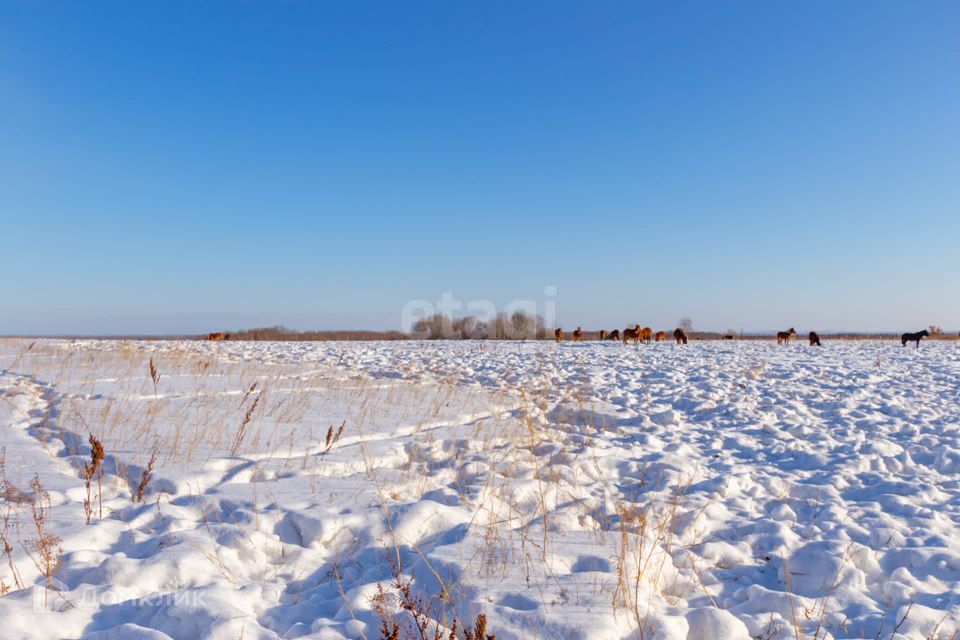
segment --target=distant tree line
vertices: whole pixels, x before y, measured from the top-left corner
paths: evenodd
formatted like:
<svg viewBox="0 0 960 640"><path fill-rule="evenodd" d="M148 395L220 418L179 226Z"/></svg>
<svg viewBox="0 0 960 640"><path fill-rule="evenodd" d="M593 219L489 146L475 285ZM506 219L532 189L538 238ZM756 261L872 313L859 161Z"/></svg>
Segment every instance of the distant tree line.
<svg viewBox="0 0 960 640"><path fill-rule="evenodd" d="M298 331L281 326L274 326L229 332L225 333L225 339L230 340L267 341L350 341L373 340L398 340L409 339L408 335L398 331L373 331L351 330L313 331Z"/></svg>
<svg viewBox="0 0 960 640"><path fill-rule="evenodd" d="M488 321L483 321L474 316L466 316L459 318L451 318L443 314L435 314L416 321L412 327L410 337L414 339L447 340L457 340L461 339L472 340L486 339L507 340L542 340L552 336L553 329L546 327L543 317L518 310L510 314L502 311Z"/></svg>

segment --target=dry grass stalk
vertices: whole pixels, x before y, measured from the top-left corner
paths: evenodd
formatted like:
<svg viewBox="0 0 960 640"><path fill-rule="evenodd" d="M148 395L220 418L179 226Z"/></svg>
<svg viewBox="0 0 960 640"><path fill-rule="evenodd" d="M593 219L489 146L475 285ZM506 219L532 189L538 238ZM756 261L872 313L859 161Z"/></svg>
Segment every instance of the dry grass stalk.
<svg viewBox="0 0 960 640"><path fill-rule="evenodd" d="M253 414L257 408L264 393L260 392L255 398L245 413L244 417L238 430L234 444L231 449L231 455L236 456L244 440L246 433L246 431L252 419Z"/></svg>
<svg viewBox="0 0 960 640"><path fill-rule="evenodd" d="M33 493L30 504L32 517L37 536L26 549L37 568L45 576L48 587L54 589L53 577L59 566L62 551L60 538L48 531L48 518L51 505L49 494L42 485L37 474L30 483L30 487ZM36 558L30 552L30 547L38 554Z"/></svg>
<svg viewBox="0 0 960 640"><path fill-rule="evenodd" d="M11 525L11 519L17 524L17 510L23 505L29 502L28 496L20 489L7 480L5 473L5 453L0 455L0 494L4 507L2 514L2 530L0 530L0 543L3 547L3 552L7 560L7 564L15 586L18 590L24 588L24 584L13 560L13 547L10 541ZM14 523L14 527L19 526Z"/></svg>
<svg viewBox="0 0 960 640"><path fill-rule="evenodd" d="M700 573L696 567L696 557L690 550L685 548L690 566L691 572L696 579L700 587L707 597L713 607L719 609L720 607L706 586Z"/></svg>
<svg viewBox="0 0 960 640"><path fill-rule="evenodd" d="M813 634L813 640L819 640L820 636L820 631L823 630L824 638L828 635L825 620L829 600L840 581L841 574L848 561L851 559L851 552L853 544L851 543L846 550L842 561L826 593L818 604L820 611L816 627ZM813 612L816 613L816 606Z"/></svg>
<svg viewBox="0 0 960 640"><path fill-rule="evenodd" d="M342 600L352 620L357 622L357 619L354 610L349 601L344 590L338 566L338 562L335 560L333 564L333 568L332 570L339 593ZM361 640L367 640L366 636L361 629L357 629Z"/></svg>
<svg viewBox="0 0 960 640"><path fill-rule="evenodd" d="M387 593L379 583L378 591L370 601L381 623L378 629L382 639L393 640L457 640L457 631L460 626L459 620L453 615L450 630L445 629L448 611L453 607L454 599L446 583L417 546L411 546L440 585L440 593L430 599L413 593L413 579L403 576L403 565L400 545L383 489L376 476L375 465L365 441L361 439L360 448L368 477L375 487L378 499L392 543L386 547L386 559L390 569L392 593ZM486 632L486 616L479 614L473 629L465 628L464 635L467 640L495 640L495 636ZM342 424L336 435L332 435L332 426L328 431L328 441L336 441L343 429ZM396 608L408 614L409 619L399 618L394 612ZM441 602L440 611L434 611L436 602ZM437 618L442 614L443 623Z"/></svg>
<svg viewBox="0 0 960 640"><path fill-rule="evenodd" d="M201 502L200 509L202 522L212 542L213 552L208 552L201 547L197 547L200 552L207 558L227 581L235 585L239 585L240 581L237 577L226 565L220 552L220 548L208 519L206 509Z"/></svg>
<svg viewBox="0 0 960 640"><path fill-rule="evenodd" d="M334 444L339 440L343 433L345 428L345 419L335 433L331 424L326 435L324 455L329 452Z"/></svg>
<svg viewBox="0 0 960 640"><path fill-rule="evenodd" d="M620 506L619 511L620 533L620 547L617 558L617 585L614 590L612 604L615 610L620 603L633 613L641 638L646 638L646 621L640 611L640 584L645 572L645 568L652 550L648 550L645 545L649 521L646 513L637 506ZM634 562L636 566L633 577L628 574L631 554L635 555ZM638 545L631 551L630 542L631 535L635 536Z"/></svg>
<svg viewBox="0 0 960 640"><path fill-rule="evenodd" d="M613 594L612 605L615 611L621 604L631 612L641 640L651 637L649 618L653 595L660 591L663 572L671 557L671 550L675 544L675 533L681 500L690 486L691 480L679 485L673 490L669 499L664 501L658 510L653 504L644 507L634 504L618 506L620 537L617 559L617 581ZM651 587L645 607L641 606L640 598L644 582ZM691 570L699 581L695 567L691 563ZM712 596L707 593L709 599L714 602Z"/></svg>
<svg viewBox="0 0 960 640"><path fill-rule="evenodd" d="M244 394L240 404L241 408L246 401L250 395L252 393L255 391L259 383L254 381Z"/></svg>
<svg viewBox="0 0 960 640"><path fill-rule="evenodd" d="M157 456L157 452L154 450L146 467L141 474L141 478L136 489L133 502L138 503L142 502L144 493L150 481L153 469Z"/></svg>
<svg viewBox="0 0 960 640"><path fill-rule="evenodd" d="M105 452L102 444L91 432L89 435L89 442L91 446L91 459L89 464L84 465L84 475L86 491L86 498L84 502L84 506L86 517L86 523L90 524L93 508L93 504L91 492L92 479L96 474L98 485L99 517L102 517L102 463L105 457Z"/></svg>
<svg viewBox="0 0 960 640"><path fill-rule="evenodd" d="M465 636L466 640L495 640L495 635L486 633L486 623L487 623L485 614L479 613L475 622L474 629L465 629Z"/></svg>
<svg viewBox="0 0 960 640"><path fill-rule="evenodd" d="M791 587L790 574L791 576L789 565L785 555L781 554L781 559L783 568L785 583L785 589L791 611L791 622L794 632L796 640L805 640L805 636L802 631L797 616L796 607Z"/></svg>
<svg viewBox="0 0 960 640"><path fill-rule="evenodd" d="M404 577L400 566L389 551L387 557L392 578L390 585L393 593L386 592L381 584L372 599L373 608L380 621L381 640L457 640L460 621L454 616L449 630L437 619L433 599L413 593L413 579ZM495 635L487 633L485 614L480 613L477 617L473 628L465 627L463 633L465 640L495 640ZM401 614L406 613L406 617L398 617L391 609L399 608Z"/></svg>
<svg viewBox="0 0 960 640"><path fill-rule="evenodd" d="M149 370L151 379L153 383L154 389L154 395L157 396L157 386L160 378L160 374L155 366L152 356L149 361Z"/></svg>

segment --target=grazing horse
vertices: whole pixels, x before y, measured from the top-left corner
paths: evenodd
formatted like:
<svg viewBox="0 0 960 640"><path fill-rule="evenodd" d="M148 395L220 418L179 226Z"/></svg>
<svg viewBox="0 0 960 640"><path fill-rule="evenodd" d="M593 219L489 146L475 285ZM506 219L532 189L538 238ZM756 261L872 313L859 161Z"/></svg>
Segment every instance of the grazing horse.
<svg viewBox="0 0 960 640"><path fill-rule="evenodd" d="M642 338L643 331L639 325L637 325L633 328L625 328L622 334L623 338L623 344L626 345L631 338L636 346Z"/></svg>
<svg viewBox="0 0 960 640"><path fill-rule="evenodd" d="M788 331L782 331L777 333L777 344L788 344L791 339L796 333L795 329L791 327Z"/></svg>
<svg viewBox="0 0 960 640"><path fill-rule="evenodd" d="M808 336L810 346L822 346L821 343L820 338L817 332L811 331Z"/></svg>
<svg viewBox="0 0 960 640"><path fill-rule="evenodd" d="M674 337L677 344L688 344L688 337L685 331L681 328L677 328L674 332Z"/></svg>
<svg viewBox="0 0 960 640"><path fill-rule="evenodd" d="M725 334L722 339L725 340L733 340L735 339L735 335L733 334Z"/></svg>
<svg viewBox="0 0 960 640"><path fill-rule="evenodd" d="M563 339L564 335L562 329L560 328L556 328L555 331L555 342L560 343Z"/></svg>
<svg viewBox="0 0 960 640"><path fill-rule="evenodd" d="M658 331L655 335L655 341L658 342L664 341L666 337L666 333L663 331Z"/></svg>
<svg viewBox="0 0 960 640"><path fill-rule="evenodd" d="M608 337L609 340L614 341L619 341L620 339L620 331L617 329L611 331Z"/></svg>
<svg viewBox="0 0 960 640"><path fill-rule="evenodd" d="M916 343L916 348L919 348L919 343L922 338L931 335L927 330L925 330L915 333L905 333L901 336L902 346L906 346L908 342L912 341Z"/></svg>
<svg viewBox="0 0 960 640"><path fill-rule="evenodd" d="M605 340L606 332L605 330L601 329L599 332L599 339L600 341L604 341Z"/></svg>
<svg viewBox="0 0 960 640"><path fill-rule="evenodd" d="M582 341L583 333L583 332L582 328L578 326L576 330L573 333L573 338L575 342L579 342Z"/></svg>
<svg viewBox="0 0 960 640"><path fill-rule="evenodd" d="M225 333L211 333L207 335L206 340L211 341L221 341L225 339Z"/></svg>
<svg viewBox="0 0 960 640"><path fill-rule="evenodd" d="M652 328L648 327L644 327L642 330L641 340L642 339L644 343L648 343L652 341L653 337L653 332Z"/></svg>

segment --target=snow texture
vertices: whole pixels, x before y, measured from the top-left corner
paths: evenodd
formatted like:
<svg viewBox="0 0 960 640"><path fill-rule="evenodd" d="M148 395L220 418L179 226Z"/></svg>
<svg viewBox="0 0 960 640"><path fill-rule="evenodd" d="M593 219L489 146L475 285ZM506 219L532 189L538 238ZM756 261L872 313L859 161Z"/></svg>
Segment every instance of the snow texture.
<svg viewBox="0 0 960 640"><path fill-rule="evenodd" d="M929 341L914 350L893 342L825 341L823 348L746 341L628 346L612 343L454 342L336 343L247 343L0 340L0 429L6 486L0 504L9 551L0 558L0 616L3 638L319 638L378 638L377 585L388 593L380 609L399 620L390 571L398 570L441 622L471 623L482 612L497 640L529 638L744 638L955 638L960 631L960 351L956 342ZM32 512L34 479L50 494L46 530L60 539L59 563L49 580L44 575ZM91 523L86 525L84 467L90 458L90 433L104 442L101 518L94 479ZM132 499L153 453L157 458L142 503Z"/></svg>

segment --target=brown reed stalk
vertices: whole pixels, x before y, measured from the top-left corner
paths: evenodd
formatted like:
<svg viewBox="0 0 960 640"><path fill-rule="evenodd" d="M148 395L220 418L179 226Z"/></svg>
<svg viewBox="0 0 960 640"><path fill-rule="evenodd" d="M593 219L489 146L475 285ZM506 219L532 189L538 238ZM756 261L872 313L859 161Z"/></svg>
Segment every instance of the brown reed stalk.
<svg viewBox="0 0 960 640"><path fill-rule="evenodd" d="M334 444L339 440L343 433L345 428L345 419L335 433L332 425L329 426L326 436L324 454L328 453Z"/></svg>
<svg viewBox="0 0 960 640"><path fill-rule="evenodd" d="M102 518L102 462L105 457L105 452L102 444L91 432L89 435L89 442L91 446L91 458L90 463L84 465L84 473L86 492L87 494L84 503L84 507L86 515L86 523L90 524L93 508L91 492L92 478L96 475L98 483L99 517Z"/></svg>
<svg viewBox="0 0 960 640"><path fill-rule="evenodd" d="M160 377L160 375L155 365L152 356L149 361L149 370L151 379L153 383L155 398L157 394L157 387Z"/></svg>
<svg viewBox="0 0 960 640"><path fill-rule="evenodd" d="M258 406L263 393L261 391L254 399L245 414L237 433L234 445L231 449L230 454L236 456L243 442L247 428L252 419L253 414Z"/></svg>
<svg viewBox="0 0 960 640"><path fill-rule="evenodd" d="M152 476L152 472L157 456L157 452L154 450L146 467L141 474L141 478L138 484L134 498L134 503L139 503L143 501L143 496Z"/></svg>

